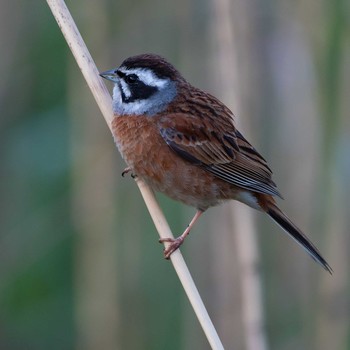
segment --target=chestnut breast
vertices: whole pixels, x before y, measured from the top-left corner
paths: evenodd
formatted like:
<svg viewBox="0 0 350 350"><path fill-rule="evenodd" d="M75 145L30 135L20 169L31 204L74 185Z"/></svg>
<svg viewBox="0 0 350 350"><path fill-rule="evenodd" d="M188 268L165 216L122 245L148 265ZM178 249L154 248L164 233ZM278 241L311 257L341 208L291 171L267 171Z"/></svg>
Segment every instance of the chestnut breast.
<svg viewBox="0 0 350 350"><path fill-rule="evenodd" d="M145 116L140 116L128 115L126 116L116 116L112 123L114 137L119 150L127 164L132 169L133 173L140 177L155 190L164 193L174 199L195 207L204 210L211 206L217 205L221 201L234 198L238 189L234 186L223 181L199 167L181 158L170 149L161 136L157 124L159 119L156 115L151 117Z"/></svg>

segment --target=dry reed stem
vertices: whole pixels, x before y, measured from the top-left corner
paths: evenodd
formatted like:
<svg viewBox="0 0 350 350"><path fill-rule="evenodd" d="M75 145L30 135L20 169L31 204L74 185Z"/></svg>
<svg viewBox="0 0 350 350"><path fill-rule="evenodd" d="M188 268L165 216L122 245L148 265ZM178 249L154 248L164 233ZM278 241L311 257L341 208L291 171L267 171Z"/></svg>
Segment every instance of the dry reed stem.
<svg viewBox="0 0 350 350"><path fill-rule="evenodd" d="M92 93L110 129L113 118L112 103L111 97L101 78L92 58L80 34L70 13L63 0L46 0L63 34ZM171 260L188 297L203 329L212 348L216 350L224 349L212 322L203 303L180 251L178 250L171 255ZM168 224L155 198L152 190L139 178L136 182L139 188L156 227L161 238L173 237Z"/></svg>
<svg viewBox="0 0 350 350"><path fill-rule="evenodd" d="M265 329L262 294L262 286L261 275L257 268L259 260L256 233L256 226L254 225L253 214L250 208L240 205L235 205L231 202L231 210L232 226L234 227L236 256L239 269L238 280L241 291L241 307L245 346L247 350L268 350L268 341ZM238 15L240 21L243 15L242 8L246 5L238 4L233 5L231 0L212 0L213 14L213 35L215 42L215 57L216 77L220 80L219 88L224 101L230 101L235 110L239 112L242 110L241 105L243 95L242 91L238 89L241 85L237 60L237 54L244 51L247 40L239 40L238 35L233 26L233 22Z"/></svg>

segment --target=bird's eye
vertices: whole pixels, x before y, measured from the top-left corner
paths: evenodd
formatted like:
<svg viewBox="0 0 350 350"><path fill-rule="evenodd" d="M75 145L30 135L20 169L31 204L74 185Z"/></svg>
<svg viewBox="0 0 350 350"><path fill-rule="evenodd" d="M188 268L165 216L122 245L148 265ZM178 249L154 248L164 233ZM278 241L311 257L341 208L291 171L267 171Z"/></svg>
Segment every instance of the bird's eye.
<svg viewBox="0 0 350 350"><path fill-rule="evenodd" d="M126 82L126 83L131 84L135 84L138 80L138 78L136 74L131 74L126 76L124 77L126 78L124 78Z"/></svg>

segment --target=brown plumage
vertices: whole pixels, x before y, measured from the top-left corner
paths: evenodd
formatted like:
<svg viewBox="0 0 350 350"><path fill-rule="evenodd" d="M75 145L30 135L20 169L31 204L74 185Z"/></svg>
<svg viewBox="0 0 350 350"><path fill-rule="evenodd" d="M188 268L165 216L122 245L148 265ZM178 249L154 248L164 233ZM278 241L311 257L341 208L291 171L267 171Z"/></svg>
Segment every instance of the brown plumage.
<svg viewBox="0 0 350 350"><path fill-rule="evenodd" d="M116 83L114 90L114 109L116 114L113 124L113 132L118 147L130 170L149 184L154 190L162 192L174 199L194 207L198 210L188 229L177 239L161 240L171 243L164 252L167 258L180 246L195 222L206 209L231 199L239 200L255 209L265 212L310 253L312 257L331 273L331 268L308 238L288 218L276 205L274 196L281 196L272 178L272 172L266 161L235 127L232 112L215 97L189 84L174 67L161 57L149 54L132 57L124 61L119 69L101 73L102 76Z"/></svg>

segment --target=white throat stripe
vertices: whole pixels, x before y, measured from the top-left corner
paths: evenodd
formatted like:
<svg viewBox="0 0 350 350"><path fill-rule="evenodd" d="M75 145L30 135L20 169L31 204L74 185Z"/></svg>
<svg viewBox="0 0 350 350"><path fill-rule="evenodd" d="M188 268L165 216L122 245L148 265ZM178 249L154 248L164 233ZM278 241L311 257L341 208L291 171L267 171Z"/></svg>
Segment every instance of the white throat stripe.
<svg viewBox="0 0 350 350"><path fill-rule="evenodd" d="M123 93L126 98L130 98L131 97L131 93L127 83L125 83L125 81L121 79L120 81L121 87L121 88L123 91Z"/></svg>

